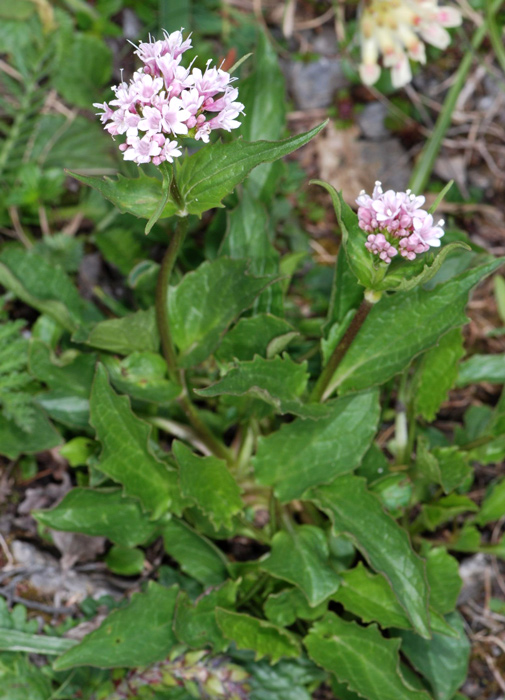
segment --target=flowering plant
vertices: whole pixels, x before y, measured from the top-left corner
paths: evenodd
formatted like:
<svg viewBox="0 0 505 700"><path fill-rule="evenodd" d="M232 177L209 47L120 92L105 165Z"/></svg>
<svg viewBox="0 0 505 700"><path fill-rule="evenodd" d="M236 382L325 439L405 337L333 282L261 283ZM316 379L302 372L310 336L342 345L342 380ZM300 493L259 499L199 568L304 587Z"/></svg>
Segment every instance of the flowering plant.
<svg viewBox="0 0 505 700"><path fill-rule="evenodd" d="M97 228L86 242L99 248L121 284L121 302L99 289L92 301L82 298L67 269L47 262L56 258L53 238L30 247L7 246L0 256L0 283L41 314L29 338L12 339L21 331L16 323L4 333L0 356L0 399L21 382L24 392L23 411L0 414L0 452L10 460L38 450L68 466L70 489L55 507L34 513L45 534L61 531L108 539L102 565L138 589L85 636L51 637L18 630L24 619L15 610L1 636L12 648L56 655L50 676L62 684L52 695L41 680L43 696L102 698L161 697L173 700L309 700L320 685L330 686L337 700L456 700L468 662L469 645L456 604L461 584L454 552L484 552L503 557L504 543L485 542L484 527L502 516L503 479L477 504L472 486L474 460L503 461L505 397L474 419L470 410L456 430L432 424L452 387L474 380L471 360L461 365L466 307L471 290L504 263L465 243L438 222L420 192L397 192L377 184L372 194L337 191L327 182L314 181L328 192L338 220L339 246L330 270L315 261L300 225L289 231L298 206L282 158L310 141L325 125L285 138L283 77L267 37L261 36L254 68L238 87L224 68L182 66L189 40L178 31L137 46L141 66L130 83L122 82L99 111L106 130L119 141L123 158L137 163L136 177L96 177L76 172L75 178L104 195ZM104 685L83 690L79 666L94 669ZM239 135L226 143L214 139L220 129ZM191 154L184 154L182 139L194 138ZM463 527L453 514L474 513Z"/></svg>
<svg viewBox="0 0 505 700"><path fill-rule="evenodd" d="M229 73L208 63L205 71L181 65L182 56L191 46L191 38L184 40L182 30L169 34L165 32L165 39L157 41L141 42L135 52L144 65L136 72L128 85L125 81L112 88L116 97L109 103L93 104L103 110L100 117L105 129L113 136L126 134L126 142L120 145L124 159L140 164L151 162L157 166L166 161L172 163L173 159L182 155L178 138L184 135L208 143L211 131L218 129L229 131L240 126L237 117L243 112L244 106L236 100L239 91L231 85L234 80Z"/></svg>
<svg viewBox="0 0 505 700"><path fill-rule="evenodd" d="M363 82L368 85L373 85L379 79L381 72L378 60L382 57L384 68L390 68L393 87L398 88L410 82L412 76L409 59L425 64L426 60L425 42L441 49L447 48L450 42L450 35L446 29L459 26L462 20L460 12L456 7L448 5L438 6L438 0L368 0L363 9L360 21L360 30L362 61L360 67L360 75Z"/></svg>

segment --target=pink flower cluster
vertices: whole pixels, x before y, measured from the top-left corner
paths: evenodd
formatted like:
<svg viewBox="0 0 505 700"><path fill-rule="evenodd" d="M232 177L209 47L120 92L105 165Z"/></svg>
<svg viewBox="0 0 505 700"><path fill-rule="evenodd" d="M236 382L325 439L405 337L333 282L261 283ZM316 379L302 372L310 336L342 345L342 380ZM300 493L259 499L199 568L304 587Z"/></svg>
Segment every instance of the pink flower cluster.
<svg viewBox="0 0 505 700"><path fill-rule="evenodd" d="M430 247L440 247L440 238L445 234L442 228L444 221L440 219L435 226L432 215L421 208L425 201L424 196L416 196L409 190L405 192L383 191L380 182L376 181L372 197L362 191L357 199L359 227L369 234L365 246L371 252L388 264L399 253L408 260L414 260L418 254L428 251Z"/></svg>
<svg viewBox="0 0 505 700"><path fill-rule="evenodd" d="M135 52L144 65L135 73L129 84L122 82L113 88L115 99L94 106L104 111L98 113L105 128L113 137L126 134L126 142L119 146L125 160L130 160L138 164L151 162L157 165L165 161L172 162L174 158L182 155L178 138L185 135L208 143L211 130L220 129L229 131L240 126L237 117L243 113L244 105L237 101L238 89L231 86L234 80L229 73L208 63L205 71L181 65L182 54L192 46L190 38L183 40L182 30L170 34L164 32L164 40L140 43Z"/></svg>

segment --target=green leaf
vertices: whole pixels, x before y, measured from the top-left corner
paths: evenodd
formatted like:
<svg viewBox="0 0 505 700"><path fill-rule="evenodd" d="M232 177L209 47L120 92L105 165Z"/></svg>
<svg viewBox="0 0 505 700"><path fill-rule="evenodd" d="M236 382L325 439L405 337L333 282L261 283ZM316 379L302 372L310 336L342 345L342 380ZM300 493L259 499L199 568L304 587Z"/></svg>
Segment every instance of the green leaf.
<svg viewBox="0 0 505 700"><path fill-rule="evenodd" d="M179 362L182 367L190 367L203 361L211 354L218 344L221 336L232 321L250 306L259 293L272 281L269 277L257 278L247 273L248 261L220 258L211 262L204 262L196 271L186 274L178 286L169 290L168 303L172 334L175 343L181 352Z"/></svg>
<svg viewBox="0 0 505 700"><path fill-rule="evenodd" d="M237 133L248 141L256 141L260 139L278 139L284 129L286 108L284 75L280 69L277 54L264 32L260 32L257 41L254 54L254 70L245 79L240 81L240 100L244 103L246 117ZM265 200L271 199L273 189L268 187L272 170L272 164L266 163L255 168L247 180L246 187L255 197Z"/></svg>
<svg viewBox="0 0 505 700"><path fill-rule="evenodd" d="M327 601L315 607L310 607L307 599L300 589L294 588L290 588L269 596L264 605L266 617L273 623L282 627L289 627L299 618L305 620L313 620L322 616L327 610Z"/></svg>
<svg viewBox="0 0 505 700"><path fill-rule="evenodd" d="M220 255L228 256L233 259L246 259L250 261L250 272L256 276L279 276L279 254L272 245L271 240L275 237L275 232L263 204L252 197L247 190L244 189L239 205L228 214L228 227L226 236L220 249ZM272 313L278 316L283 316L283 289L280 282L276 282L263 291L254 304L253 313L261 312Z"/></svg>
<svg viewBox="0 0 505 700"><path fill-rule="evenodd" d="M186 446L181 442L175 440L172 444L172 450L179 467L179 475L182 495L186 498L193 501L210 519L217 529L222 526L231 527L233 516L241 511L243 506L240 494L240 488L229 471L225 461L212 456L206 457L200 457L196 455Z"/></svg>
<svg viewBox="0 0 505 700"><path fill-rule="evenodd" d="M317 184L324 188L330 194L342 235L342 241L349 266L360 284L366 288L372 288L373 284L372 258L365 246L367 235L358 225L358 217L347 204L344 200L341 192L337 192L333 186L320 180L312 180L310 184Z"/></svg>
<svg viewBox="0 0 505 700"><path fill-rule="evenodd" d="M469 292L481 279L490 274L503 263L503 259L495 259L464 272L431 290L417 289L384 297L373 307L351 346L336 371L329 389L339 388L341 392L355 391L385 382L404 369L416 355L436 344L441 336L453 328L464 324L467 320L464 312Z"/></svg>
<svg viewBox="0 0 505 700"><path fill-rule="evenodd" d="M505 383L505 354L489 355L482 355L476 354L466 361L460 364L457 382L457 386L461 387L480 382L487 382L501 384Z"/></svg>
<svg viewBox="0 0 505 700"><path fill-rule="evenodd" d="M336 534L347 534L375 570L383 574L390 584L399 602L419 634L429 638L428 598L429 594L423 561L412 549L406 532L388 515L384 512L377 497L366 490L366 483L364 479L351 475L339 477L330 485L312 489L307 496L317 504L333 520L333 529Z"/></svg>
<svg viewBox="0 0 505 700"><path fill-rule="evenodd" d="M89 110L93 102L98 100L100 96L99 88L109 82L112 71L112 52L104 41L100 38L89 34L75 33L71 42L65 43L58 70L54 78L55 86L59 93L66 101Z"/></svg>
<svg viewBox="0 0 505 700"><path fill-rule="evenodd" d="M88 176L71 171L67 173L80 182L94 188L115 205L121 213L128 213L140 218L149 219L156 209L162 196L161 188L162 182L160 178L149 177L139 168L137 178L129 178L119 174L115 178L96 176ZM163 211L162 217L172 217L178 209L174 201L169 200Z"/></svg>
<svg viewBox="0 0 505 700"><path fill-rule="evenodd" d="M216 615L217 623L225 637L235 643L238 649L246 649L254 651L256 661L265 656L274 664L284 657L293 658L298 658L301 652L299 641L295 635L273 624L248 615L230 611L222 608L216 608Z"/></svg>
<svg viewBox="0 0 505 700"><path fill-rule="evenodd" d="M60 655L77 644L74 640L36 634L32 634L11 629L0 628L0 650L13 652L18 651L36 654L53 655Z"/></svg>
<svg viewBox="0 0 505 700"><path fill-rule="evenodd" d="M453 519L459 515L468 512L477 512L479 509L475 502L466 496L453 493L430 503L423 504L421 513L414 524L414 528L424 528L433 531L440 525Z"/></svg>
<svg viewBox="0 0 505 700"><path fill-rule="evenodd" d="M108 552L105 558L106 566L114 573L123 576L132 576L141 574L144 567L144 554L140 549L114 545Z"/></svg>
<svg viewBox="0 0 505 700"><path fill-rule="evenodd" d="M321 621L316 623L304 641L310 657L319 665L334 674L339 682L347 685L350 690L369 700L429 700L427 693L413 689L404 680L399 671L399 640L383 638L375 624L364 628L354 622L346 622L331 612Z"/></svg>
<svg viewBox="0 0 505 700"><path fill-rule="evenodd" d="M115 357L105 356L102 359L108 371L112 385L118 391L138 400L147 401L165 405L173 402L181 392L181 388L165 377L167 369L165 360L161 355L151 352L136 352L121 360Z"/></svg>
<svg viewBox="0 0 505 700"><path fill-rule="evenodd" d="M329 309L327 319L327 326L337 323L341 324L352 309L358 308L363 298L363 289L356 280L348 261L344 247L339 248L336 262Z"/></svg>
<svg viewBox="0 0 505 700"><path fill-rule="evenodd" d="M209 209L222 206L221 201L223 197L232 192L254 167L262 163L271 162L283 157L310 141L326 124L322 124L308 132L280 141L261 141L250 143L243 141L236 141L225 144L219 142L202 148L176 165L178 186L184 203L180 211L170 198L163 211L162 217L168 217L177 213L182 216L189 214L200 215ZM85 176L72 172L68 173L78 180L94 188L118 207L121 212L133 214L140 218L150 218L156 209L161 198L161 179L147 177L140 171L139 177L135 179L124 178L121 174L115 179Z"/></svg>
<svg viewBox="0 0 505 700"><path fill-rule="evenodd" d="M185 592L181 592L177 604L174 626L175 633L180 641L195 649L200 649L209 646L216 652L224 652L229 645L217 624L215 612L216 608L234 609L236 599L238 582L227 581L221 587L207 592L193 603Z"/></svg>
<svg viewBox="0 0 505 700"><path fill-rule="evenodd" d="M178 594L178 586L167 589L150 580L145 593L134 593L127 607L112 612L104 621L99 628L86 636L79 644L68 651L55 661L53 668L58 671L77 666L90 666L102 668L131 667L145 666L166 658L177 641L172 628L176 601Z"/></svg>
<svg viewBox="0 0 505 700"><path fill-rule="evenodd" d="M355 568L341 573L342 583L338 591L331 598L340 603L350 612L359 617L365 622L377 622L383 628L397 627L410 630L412 626L404 610L396 598L388 582L384 576L370 572L360 561Z"/></svg>
<svg viewBox="0 0 505 700"><path fill-rule="evenodd" d="M14 421L8 420L0 414L0 453L10 459L16 459L22 454L30 454L40 452L51 449L61 444L62 440L61 436L56 430L46 416L45 412L36 406L34 406L30 419L30 430L22 430Z"/></svg>
<svg viewBox="0 0 505 700"><path fill-rule="evenodd" d="M434 547L426 554L426 570L428 582L430 590L430 604L439 614L444 615L454 610L462 585L462 581L459 572L459 563L442 547Z"/></svg>
<svg viewBox="0 0 505 700"><path fill-rule="evenodd" d="M451 700L458 689L466 679L470 652L470 643L466 636L461 616L456 612L449 615L447 619L451 626L459 631L458 638L453 638L435 634L431 640L422 639L413 633L404 631L398 633L402 640L401 650L413 665L429 682L434 692L436 700Z"/></svg>
<svg viewBox="0 0 505 700"><path fill-rule="evenodd" d="M251 684L250 700L311 700L312 696L311 690L324 682L327 674L304 656L296 660L286 659L273 666L264 661L247 663L246 668L252 675Z"/></svg>
<svg viewBox="0 0 505 700"><path fill-rule="evenodd" d="M305 390L308 381L307 362L299 364L291 360L286 353L282 358L278 356L268 361L257 355L253 361L236 363L236 366L229 370L223 378L216 383L195 393L205 397L212 397L224 394L236 396L248 395L262 400L274 407L277 413L290 413L308 418L316 418L327 415L329 411L326 406L302 404L300 397Z"/></svg>
<svg viewBox="0 0 505 700"><path fill-rule="evenodd" d="M305 595L311 607L318 606L337 590L340 584L340 578L329 563L329 548L325 533L319 528L308 525L293 527L292 532L278 531L272 541L272 549L270 555L261 561L261 569L280 579L288 581L298 587Z"/></svg>
<svg viewBox="0 0 505 700"><path fill-rule="evenodd" d="M376 622L383 628L389 628L394 627L411 630L412 624L397 600L387 580L381 575L370 573L361 562L353 569L342 573L342 584L337 593L332 596L332 600L339 602L351 613L358 616L365 622ZM431 629L447 635L457 635L437 612L430 608L430 617Z"/></svg>
<svg viewBox="0 0 505 700"><path fill-rule="evenodd" d="M157 525L149 520L142 512L137 500L131 498L123 497L120 489L111 489L95 490L87 488L74 488L65 495L63 499L52 510L38 511L32 513L36 520L47 527L58 530L81 533L92 536L103 536L124 547L133 547L150 539L156 531Z"/></svg>
<svg viewBox="0 0 505 700"><path fill-rule="evenodd" d="M216 357L222 361L247 361L252 360L256 354L265 358L273 356L269 349L274 345L277 353L281 352L294 337L299 335L288 322L269 314L259 314L252 317L240 318L237 323L224 337L216 353Z"/></svg>
<svg viewBox="0 0 505 700"><path fill-rule="evenodd" d="M378 392L367 392L326 403L331 411L330 415L315 422L297 419L268 436L259 438L257 454L254 460L254 467L257 479L260 484L274 487L276 496L284 502L300 497L309 487L330 482L340 475L356 469L373 438L379 418Z"/></svg>
<svg viewBox="0 0 505 700"><path fill-rule="evenodd" d="M227 565L226 559L222 552L207 539L196 532L184 522L173 518L163 528L164 547L168 554L179 563L183 571L205 585L212 586L220 584L228 578Z"/></svg>
<svg viewBox="0 0 505 700"><path fill-rule="evenodd" d="M110 386L105 368L98 364L90 401L91 424L96 430L97 438L102 444L102 452L98 467L101 471L118 483L122 484L126 495L139 499L144 509L151 512L154 519L158 518L169 508L173 491L173 481L167 467L150 452L148 445L151 429L149 425L135 416L131 410L129 400L125 397L117 395Z"/></svg>
<svg viewBox="0 0 505 700"><path fill-rule="evenodd" d="M434 482L442 486L443 490L447 494L463 484L472 473L472 469L468 466L468 456L456 447L445 447L433 448L430 453L428 446L428 441L421 435L417 445L417 450L416 469L430 481Z"/></svg>
<svg viewBox="0 0 505 700"><path fill-rule="evenodd" d="M53 688L50 679L45 675L43 670L33 663L26 654L8 652L0 655L0 700L13 700L19 698L26 700L46 700L51 696Z"/></svg>
<svg viewBox="0 0 505 700"><path fill-rule="evenodd" d="M103 321L95 325L90 329L82 329L72 337L72 341L82 343L107 351L124 355L128 355L134 352L157 352L160 344L154 309L150 309L145 311L141 310L122 318Z"/></svg>
<svg viewBox="0 0 505 700"><path fill-rule="evenodd" d="M423 356L414 378L415 391L414 402L415 410L428 421L433 421L442 403L446 400L449 390L454 386L458 373L458 362L465 354L461 328L455 328L441 337L438 345L427 351Z"/></svg>
<svg viewBox="0 0 505 700"><path fill-rule="evenodd" d="M505 479L501 479L501 480L493 484L484 499L479 513L476 518L477 523L481 526L483 526L490 522L491 522L501 519L505 513Z"/></svg>
<svg viewBox="0 0 505 700"><path fill-rule="evenodd" d="M68 276L61 269L50 264L41 256L29 251L25 251L15 247L6 247L0 255L0 283L28 305L48 315L59 323L68 331L75 331L80 325L100 320L101 315L93 305L82 298Z"/></svg>
<svg viewBox="0 0 505 700"><path fill-rule="evenodd" d="M263 163L269 163L285 156L309 142L313 138L324 128L326 122L306 132L280 141L257 141L252 143L239 140L224 144L219 142L202 148L195 154L184 159L182 165L178 165L177 180L185 208L184 213L200 215L209 209L222 206L221 201L223 197L232 192L254 167Z"/></svg>

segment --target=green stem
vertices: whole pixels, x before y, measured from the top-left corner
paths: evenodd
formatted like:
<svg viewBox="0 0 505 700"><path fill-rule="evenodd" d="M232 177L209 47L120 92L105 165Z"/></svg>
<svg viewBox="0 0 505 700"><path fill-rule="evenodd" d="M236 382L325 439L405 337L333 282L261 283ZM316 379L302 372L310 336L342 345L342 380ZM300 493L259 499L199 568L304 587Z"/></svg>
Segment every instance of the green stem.
<svg viewBox="0 0 505 700"><path fill-rule="evenodd" d="M457 71L455 80L448 93L432 134L427 141L414 169L409 186L414 192L419 193L424 191L431 175L434 164L446 132L451 122L453 112L460 93L464 85L473 61L474 53L478 48L486 35L487 26L484 22L475 32L471 44L471 50L465 52Z"/></svg>
<svg viewBox="0 0 505 700"><path fill-rule="evenodd" d="M201 441L206 445L213 455L224 460L231 465L234 461L232 452L222 442L217 439L201 418L196 407L192 402L190 398L186 382L184 371L180 371L179 380L183 387L183 392L178 399L180 405Z"/></svg>
<svg viewBox="0 0 505 700"><path fill-rule="evenodd" d="M406 465L409 461L410 454L408 454L409 442L409 436L407 416L407 378L408 368L401 376L396 405L395 431L396 453L395 465Z"/></svg>
<svg viewBox="0 0 505 700"><path fill-rule="evenodd" d="M365 299L362 302L340 342L335 349L328 362L324 368L313 390L310 398L313 402L325 400L329 394L328 388L337 368L357 334L365 320L373 304Z"/></svg>
<svg viewBox="0 0 505 700"><path fill-rule="evenodd" d="M188 219L185 217L178 221L176 228L162 262L158 278L156 292L156 312L157 324L161 340L163 352L166 361L170 379L176 383L179 383L177 368L177 359L175 350L170 331L168 304L168 287L174 266L188 229Z"/></svg>

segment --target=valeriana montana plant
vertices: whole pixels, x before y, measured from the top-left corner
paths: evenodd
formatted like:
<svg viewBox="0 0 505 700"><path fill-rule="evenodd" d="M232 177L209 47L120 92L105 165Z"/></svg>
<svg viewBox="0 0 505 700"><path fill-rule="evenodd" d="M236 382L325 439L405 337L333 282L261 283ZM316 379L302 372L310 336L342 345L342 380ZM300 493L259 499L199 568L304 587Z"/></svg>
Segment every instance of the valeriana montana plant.
<svg viewBox="0 0 505 700"><path fill-rule="evenodd" d="M365 0L359 23L360 28L361 54L360 77L365 84L372 85L379 79L381 73L380 60L385 68L390 68L393 87L399 88L409 83L412 78L410 60L424 64L426 60L426 43L445 50L450 45L450 35L446 28L458 27L462 21L461 12L453 5L438 5L438 0Z"/></svg>
<svg viewBox="0 0 505 700"><path fill-rule="evenodd" d="M136 305L112 307L113 318L81 299L67 274L52 269L36 251L7 250L0 258L0 280L57 326L58 333L36 335L29 343L28 366L42 389L35 400L47 413L52 442L77 472L76 485L55 508L35 513L40 527L106 537L112 543L104 561L117 575L143 574L148 583L81 641L37 638L37 650L57 654L53 672L61 674L80 666L110 669L116 697L160 695L173 699L209 698L309 700L318 686L326 682L339 700L453 700L465 676L470 648L456 604L461 583L453 551L503 553L503 546L482 542L481 530L497 513L489 499L483 516L471 496L474 454L503 458L503 398L491 412L476 444L470 417L467 431L444 436L431 425L450 389L461 380L457 365L464 354L462 330L470 290L503 263L457 240L445 245L449 233L419 192L396 192L377 184L372 194L344 193L357 212L327 183L316 181L330 193L342 237L329 290L319 268L298 251L274 246L276 225L289 205L279 159L308 142L322 127L283 140L283 83L274 52L262 36L252 73L235 83L222 68L183 66L184 35L176 32L137 47L143 66L101 111L124 156L140 164L136 179L75 176L110 199L120 210L146 220L158 242L168 240L163 262L127 260L119 237L107 260L121 255ZM24 451L14 433L3 452L12 460ZM163 558L163 565L145 566L146 548ZM453 514L476 513L461 529ZM212 141L230 127L230 142ZM25 271L37 269L37 287ZM453 530L436 530L452 519ZM329 297L321 307L321 289Z"/></svg>

